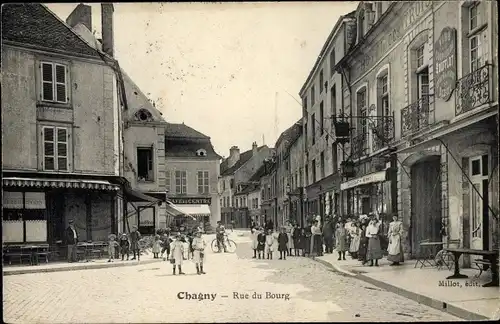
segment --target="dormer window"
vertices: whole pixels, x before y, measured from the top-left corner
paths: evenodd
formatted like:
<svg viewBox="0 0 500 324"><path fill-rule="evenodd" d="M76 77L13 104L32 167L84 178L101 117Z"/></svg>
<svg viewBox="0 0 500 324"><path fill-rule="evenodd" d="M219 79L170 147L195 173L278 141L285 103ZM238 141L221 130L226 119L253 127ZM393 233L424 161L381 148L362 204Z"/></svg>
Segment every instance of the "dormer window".
<svg viewBox="0 0 500 324"><path fill-rule="evenodd" d="M196 156L201 157L206 157L207 155L207 153L205 149L198 149L196 152Z"/></svg>
<svg viewBox="0 0 500 324"><path fill-rule="evenodd" d="M151 113L147 110L145 109L141 109L135 113L135 119L138 121L146 122L147 121L153 121L153 117Z"/></svg>

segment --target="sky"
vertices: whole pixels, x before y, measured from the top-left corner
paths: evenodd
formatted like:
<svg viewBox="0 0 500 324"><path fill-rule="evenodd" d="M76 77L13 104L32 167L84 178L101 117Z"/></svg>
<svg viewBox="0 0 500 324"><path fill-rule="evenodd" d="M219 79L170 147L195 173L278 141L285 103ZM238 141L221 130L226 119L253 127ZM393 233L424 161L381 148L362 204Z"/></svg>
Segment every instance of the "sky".
<svg viewBox="0 0 500 324"><path fill-rule="evenodd" d="M301 118L302 110L298 94L311 70L327 37L340 16L355 10L358 2L334 2L200 3L118 3L114 5L114 24L115 56L121 66L147 96L154 101L166 120L173 123L184 123L210 137L217 153L227 158L231 146L237 145L242 152L251 148L253 141L273 147L280 134ZM45 4L64 21L77 4L73 3ZM92 3L92 24L97 36L101 35L100 4Z"/></svg>

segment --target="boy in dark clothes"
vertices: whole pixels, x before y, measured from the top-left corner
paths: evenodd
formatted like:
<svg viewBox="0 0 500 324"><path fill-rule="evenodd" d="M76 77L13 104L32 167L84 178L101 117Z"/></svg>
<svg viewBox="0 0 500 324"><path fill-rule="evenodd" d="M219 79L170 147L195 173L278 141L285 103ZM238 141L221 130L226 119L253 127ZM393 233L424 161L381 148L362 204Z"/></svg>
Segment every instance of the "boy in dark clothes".
<svg viewBox="0 0 500 324"><path fill-rule="evenodd" d="M288 251L287 247L288 241L288 236L285 228L282 228L281 231L278 236L278 250L280 253L280 258L278 259L282 260L282 259L286 260L286 255Z"/></svg>
<svg viewBox="0 0 500 324"><path fill-rule="evenodd" d="M124 259L125 254L127 256L127 260L129 260L129 255L130 243L128 239L128 237L126 233L122 233L120 236L119 243L121 256L122 262Z"/></svg>
<svg viewBox="0 0 500 324"><path fill-rule="evenodd" d="M264 258L264 254L266 239L266 235L263 229L264 228L260 228L261 232L258 234L257 239L258 244L257 247L258 259Z"/></svg>

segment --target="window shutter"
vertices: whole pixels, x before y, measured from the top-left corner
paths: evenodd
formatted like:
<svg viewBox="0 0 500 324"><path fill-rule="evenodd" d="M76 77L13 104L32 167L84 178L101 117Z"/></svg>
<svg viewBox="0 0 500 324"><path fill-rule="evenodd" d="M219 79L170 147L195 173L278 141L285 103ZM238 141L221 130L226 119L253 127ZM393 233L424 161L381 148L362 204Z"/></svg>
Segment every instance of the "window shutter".
<svg viewBox="0 0 500 324"><path fill-rule="evenodd" d="M67 171L68 169L68 138L67 129L65 128L57 128L57 169L60 171Z"/></svg>
<svg viewBox="0 0 500 324"><path fill-rule="evenodd" d="M55 170L55 149L54 144L55 140L54 135L54 128L52 127L43 127L43 139L44 161L44 170L48 170L51 171Z"/></svg>
<svg viewBox="0 0 500 324"><path fill-rule="evenodd" d="M48 63L42 63L41 66L41 71L42 87L41 91L42 95L42 100L53 101L54 99L54 92L53 83L54 79L53 74L53 68L52 64Z"/></svg>
<svg viewBox="0 0 500 324"><path fill-rule="evenodd" d="M66 66L57 64L56 66L55 64L55 71L56 97L56 101L59 102L63 102L63 103L67 102L66 75Z"/></svg>

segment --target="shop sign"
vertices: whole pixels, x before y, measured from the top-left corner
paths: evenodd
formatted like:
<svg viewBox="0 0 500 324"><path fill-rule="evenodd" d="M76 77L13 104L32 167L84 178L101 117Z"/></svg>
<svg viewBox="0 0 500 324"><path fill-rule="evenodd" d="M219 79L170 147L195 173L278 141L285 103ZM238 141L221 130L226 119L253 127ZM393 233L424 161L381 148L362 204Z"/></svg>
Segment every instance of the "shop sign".
<svg viewBox="0 0 500 324"><path fill-rule="evenodd" d="M4 191L3 194L3 204L2 208L7 209L23 209L23 193L21 192L10 192Z"/></svg>
<svg viewBox="0 0 500 324"><path fill-rule="evenodd" d="M211 205L211 198L169 198L169 199L173 204L180 205L184 204L195 205Z"/></svg>
<svg viewBox="0 0 500 324"><path fill-rule="evenodd" d="M378 172L369 174L365 176L348 181L341 184L341 190L344 190L356 187L362 185L371 183L380 182L386 181L386 170Z"/></svg>
<svg viewBox="0 0 500 324"><path fill-rule="evenodd" d="M457 50L456 37L456 29L448 27L445 27L442 31L434 46L434 55L435 61L434 68L436 91L436 96L445 101L449 100L456 86L457 76L457 65L456 54Z"/></svg>
<svg viewBox="0 0 500 324"><path fill-rule="evenodd" d="M25 195L25 209L46 209L45 192L26 192Z"/></svg>

